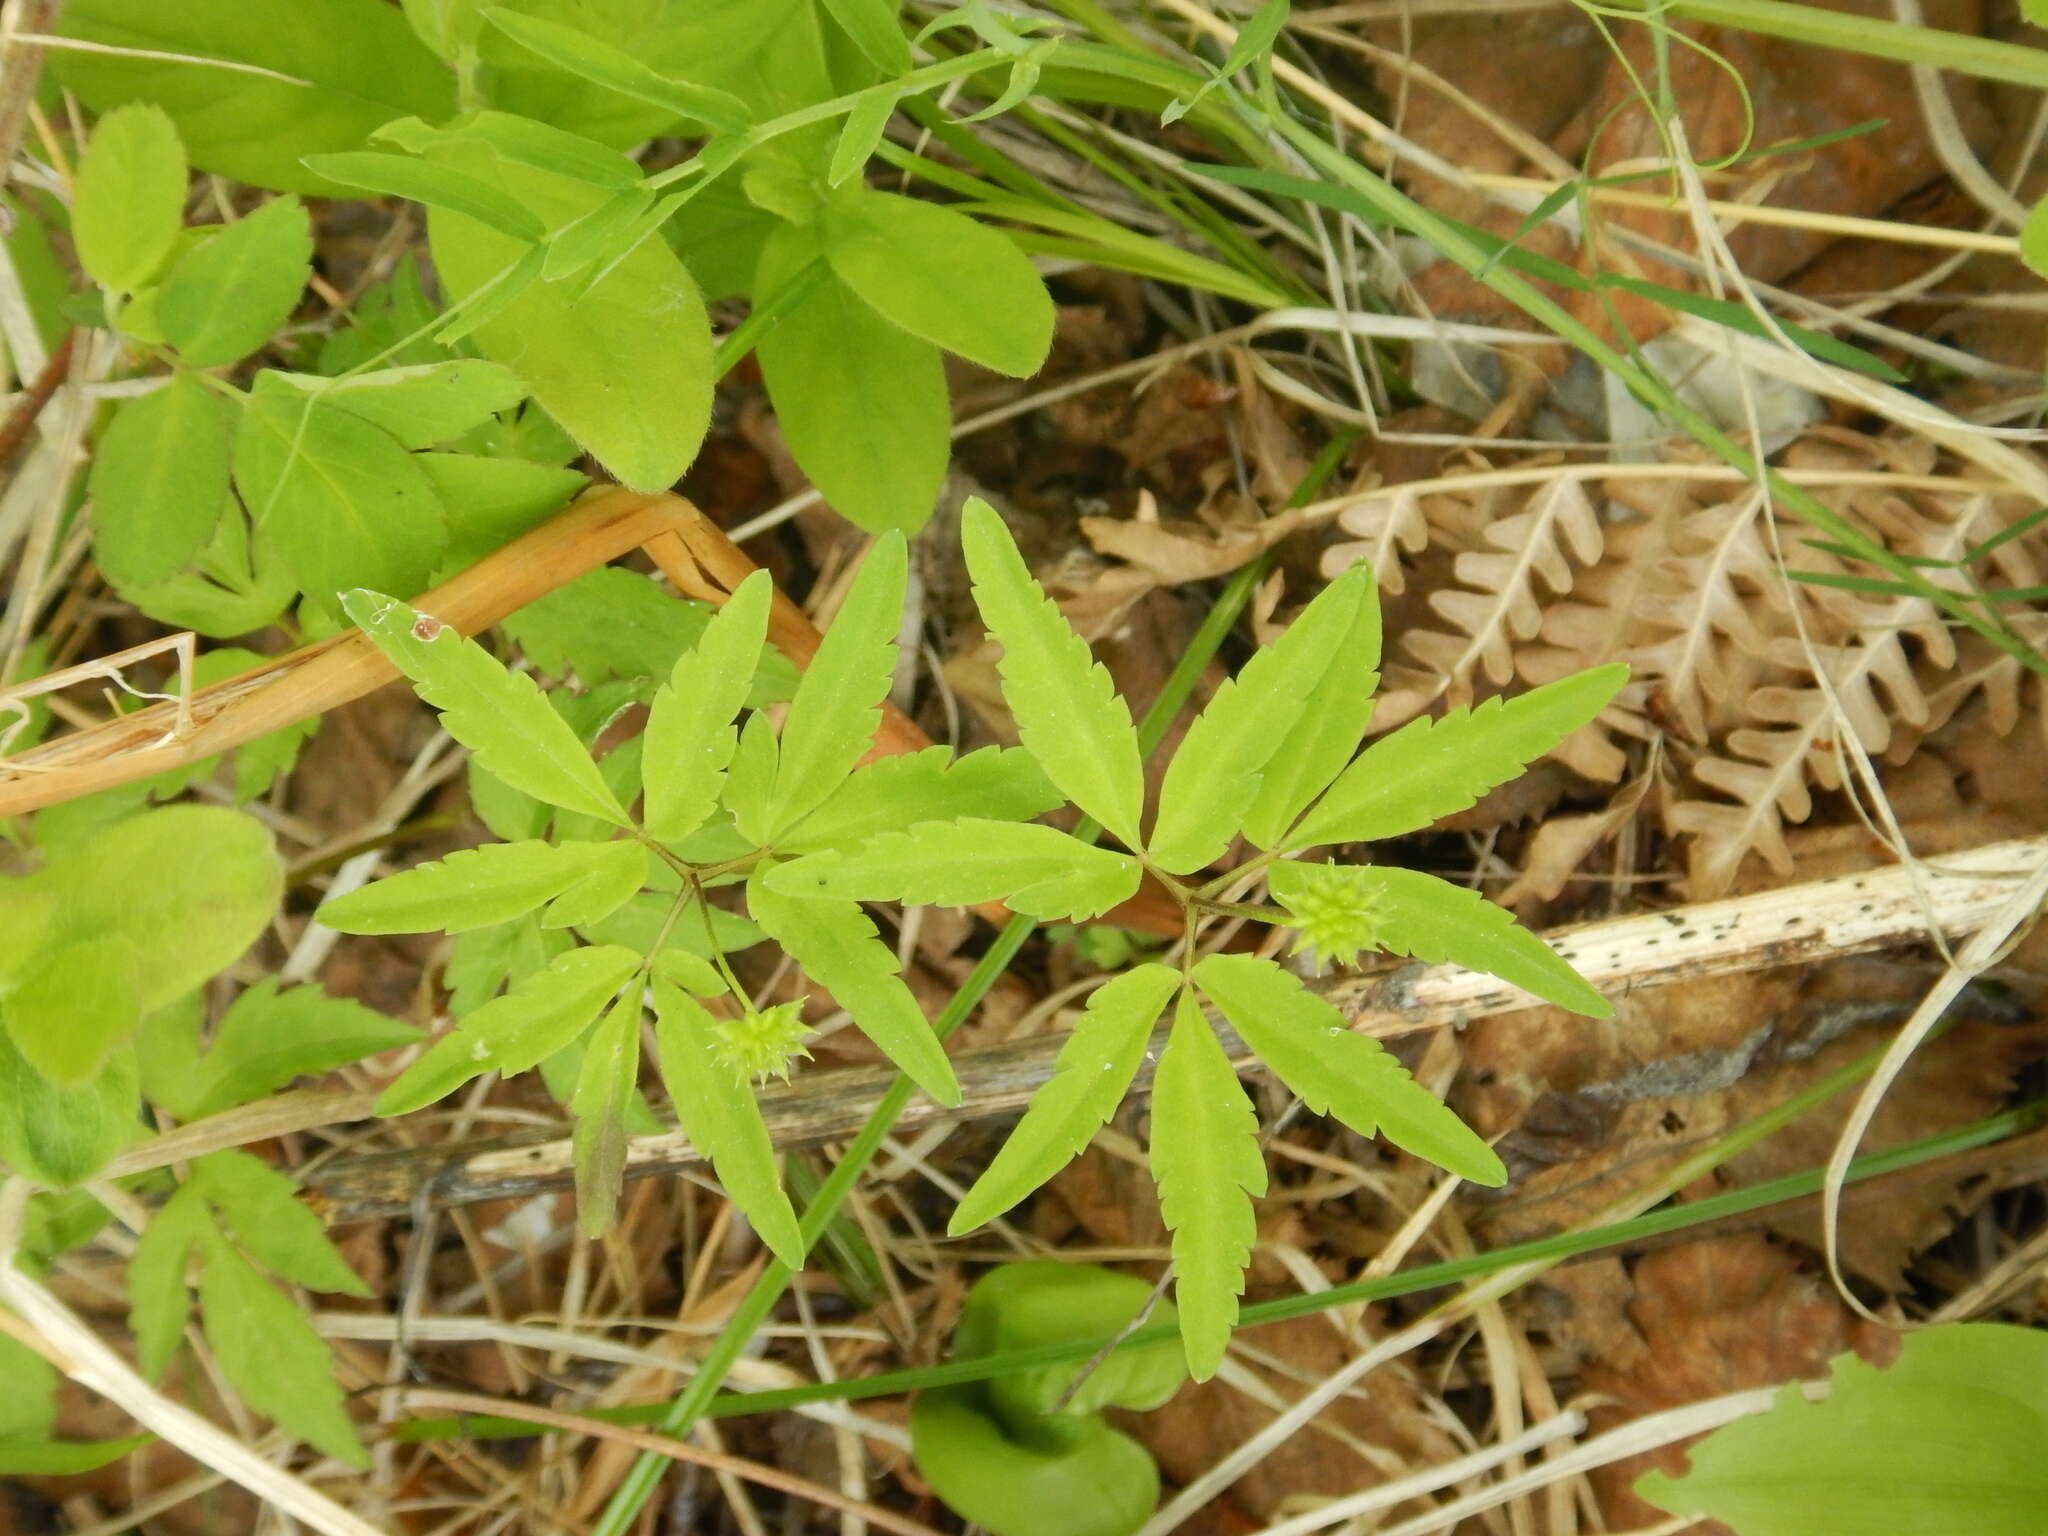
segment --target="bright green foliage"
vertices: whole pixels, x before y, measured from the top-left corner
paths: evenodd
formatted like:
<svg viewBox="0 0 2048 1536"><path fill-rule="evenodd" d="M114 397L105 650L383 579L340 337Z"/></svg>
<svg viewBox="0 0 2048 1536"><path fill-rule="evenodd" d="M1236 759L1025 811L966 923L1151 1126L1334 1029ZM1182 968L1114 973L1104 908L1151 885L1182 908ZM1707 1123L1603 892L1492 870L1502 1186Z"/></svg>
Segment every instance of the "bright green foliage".
<svg viewBox="0 0 2048 1536"><path fill-rule="evenodd" d="M1156 1019L1179 985L1177 973L1165 965L1145 962L1117 976L1093 992L1056 1061L1053 1074L1033 1098L1027 1112L951 1216L948 1231L955 1235L970 1231L1016 1205L1079 1154L1122 1101L1143 1058Z"/></svg>
<svg viewBox="0 0 2048 1536"><path fill-rule="evenodd" d="M300 1075L316 1075L418 1039L418 1030L352 1001L330 996L314 985L281 990L275 978L265 978L243 992L220 1019L204 1052L199 1045L204 1015L197 993L146 1018L136 1037L143 1096L180 1120L191 1121L260 1098Z"/></svg>
<svg viewBox="0 0 2048 1536"><path fill-rule="evenodd" d="M746 104L724 91L664 75L640 61L632 53L571 26L519 13L508 6L487 9L488 21L529 52L618 94L655 106L674 119L692 120L704 127L727 132L742 132L749 126Z"/></svg>
<svg viewBox="0 0 2048 1536"><path fill-rule="evenodd" d="M667 682L655 696L645 734L645 829L655 839L672 842L701 827L713 812L739 736L733 723L746 699L765 637L773 581L759 570L748 577L709 624L697 646L678 659Z"/></svg>
<svg viewBox="0 0 2048 1536"><path fill-rule="evenodd" d="M778 1178L773 1147L749 1082L722 1058L715 1021L702 1005L675 986L657 984L654 991L661 1073L685 1132L710 1160L717 1175L774 1254L793 1269L802 1269L805 1251L795 1214Z"/></svg>
<svg viewBox="0 0 2048 1536"><path fill-rule="evenodd" d="M1161 123L1170 124L1180 119L1214 89L1266 56L1284 27L1291 9L1289 0L1268 0L1240 27L1229 54L1211 79L1190 95L1174 100L1161 113Z"/></svg>
<svg viewBox="0 0 2048 1536"><path fill-rule="evenodd" d="M635 1094L639 1068L641 1003L636 987L612 1005L583 1044L583 1055L570 1104L575 1117L573 1151L579 1198L579 1222L586 1235L598 1236L609 1226L616 1207L624 1169L627 1113Z"/></svg>
<svg viewBox="0 0 2048 1536"><path fill-rule="evenodd" d="M2048 274L2048 199L2042 199L2030 210L2019 236L2020 253L2025 264L2037 274ZM2027 0L2024 9L2039 9L2040 0ZM2032 17L2035 25L2045 24L2042 17Z"/></svg>
<svg viewBox="0 0 2048 1536"><path fill-rule="evenodd" d="M1472 710L1454 709L1438 720L1421 716L1371 746L1345 770L1299 824L1279 841L1289 850L1329 843L1374 841L1409 833L1472 805L1491 788L1519 776L1524 768L1597 716L1628 679L1626 665L1613 664L1574 674L1511 699L1491 698Z"/></svg>
<svg viewBox="0 0 2048 1536"><path fill-rule="evenodd" d="M967 818L949 822L922 822L903 832L882 834L853 849L815 853L778 868L769 879L774 888L794 894L872 901L896 900L909 905L969 905L1000 900L1016 912L1042 919L1080 920L1101 915L1136 892L1142 873L1135 857L1088 846L1053 828Z"/></svg>
<svg viewBox="0 0 2048 1536"><path fill-rule="evenodd" d="M855 769L817 810L777 837L778 848L794 852L849 845L923 819L956 819L970 816L1007 821L1023 821L1059 806L1062 800L1027 753L1017 749L986 748L955 759L946 748L936 747L880 758Z"/></svg>
<svg viewBox="0 0 2048 1536"><path fill-rule="evenodd" d="M312 244L309 216L297 197L280 197L203 241L178 259L165 278L157 304L157 316L165 339L193 367L210 367L232 363L260 348L296 308L310 271Z"/></svg>
<svg viewBox="0 0 2048 1536"><path fill-rule="evenodd" d="M425 864L327 902L319 912L322 923L339 931L366 934L433 931L456 933L505 923L587 883L596 883L608 893L618 881L611 866L616 848L638 857L637 865L629 867L630 883L605 910L613 910L645 882L645 855L632 843L573 842L557 845L531 840L489 845L452 854L444 860ZM544 927L570 924L543 917Z"/></svg>
<svg viewBox="0 0 2048 1536"><path fill-rule="evenodd" d="M1144 791L1136 738L1128 710L1107 673L1033 581L1000 516L984 501L971 497L963 513L962 543L982 618L1005 651L999 666L1004 692L1024 745L1060 791L1132 849L1143 846L1137 832Z"/></svg>
<svg viewBox="0 0 2048 1536"><path fill-rule="evenodd" d="M505 367L479 359L452 359L446 361L388 368L337 379L273 371L265 379L319 398L323 403L359 416L391 434L405 449L426 449L492 423L493 418L516 407L526 396L525 385Z"/></svg>
<svg viewBox="0 0 2048 1536"><path fill-rule="evenodd" d="M66 1476L91 1471L117 1460L150 1440L149 1435L99 1442L56 1441L56 1396L60 1379L55 1367L24 1344L11 1337L0 1334L0 1379L9 1383L7 1392L0 1395L0 1476Z"/></svg>
<svg viewBox="0 0 2048 1536"><path fill-rule="evenodd" d="M1494 1187L1505 1182L1505 1170L1496 1155L1440 1101L1421 1087L1375 1039L1352 1031L1343 1015L1328 1001L1308 991L1299 979L1270 961L1246 955L1213 954L1195 966L1192 979L1258 1055L1313 1113L1332 1115L1366 1138L1382 1131L1398 1145L1465 1178Z"/></svg>
<svg viewBox="0 0 2048 1536"><path fill-rule="evenodd" d="M298 1202L294 1182L246 1153L231 1150L209 1154L191 1164L191 1176L155 1215L138 1241L127 1277L141 1369L149 1376L161 1374L180 1343L191 1312L186 1269L195 1255L200 1263L199 1295L208 1343L222 1372L248 1405L320 1449L354 1466L367 1466L367 1457L350 1426L328 1351L299 1306L268 1281L257 1265L284 1280L324 1291L367 1296L367 1289L328 1241L319 1218Z"/></svg>
<svg viewBox="0 0 2048 1536"><path fill-rule="evenodd" d="M1160 1406L1176 1392L1186 1375L1178 1350L1157 1344L1118 1352L1082 1373L1070 1364L1006 1375L987 1382L926 1390L912 1407L912 1448L920 1472L954 1511L999 1536L1130 1536L1154 1512L1159 1488L1158 1468L1140 1445L1106 1424L1101 1411L1112 1406L1141 1412ZM1026 1260L1000 1266L979 1279L969 1293L954 1340L954 1357L961 1360L1120 1333L1142 1317L1154 1299L1146 1282L1095 1266ZM1173 1321L1174 1307L1160 1302L1154 1310L1158 1320Z"/></svg>
<svg viewBox="0 0 2048 1536"><path fill-rule="evenodd" d="M1292 863L1275 864L1268 874L1269 895L1284 908L1297 935L1293 953L1311 952L1321 960L1340 965L1355 965L1360 950L1378 948L1382 915L1377 905L1373 871L1363 866Z"/></svg>
<svg viewBox="0 0 2048 1536"><path fill-rule="evenodd" d="M767 879L772 863L757 864L747 886L751 916L817 981L851 1013L855 1023L892 1062L933 1098L950 1106L961 1100L951 1065L924 1015L900 975L894 954L880 942L871 920L851 901L811 900L783 895Z"/></svg>
<svg viewBox="0 0 2048 1536"><path fill-rule="evenodd" d="M169 256L179 236L187 184L185 152L171 118L155 106L130 105L106 114L97 126L78 169L72 215L72 234L82 265L103 288L125 295L149 283Z"/></svg>
<svg viewBox="0 0 2048 1536"><path fill-rule="evenodd" d="M198 555L212 536L230 492L230 438L238 419L234 405L187 372L173 375L164 388L120 405L101 440L88 480L93 506L96 562L112 582L143 585L168 579Z"/></svg>
<svg viewBox="0 0 2048 1536"><path fill-rule="evenodd" d="M0 1149L0 1161L19 1174L48 1189L69 1189L91 1178L137 1135L138 1078L134 1051L124 1048L113 1050L99 1075L79 1086L56 1085L35 1068L7 1033L0 1038Z"/></svg>
<svg viewBox="0 0 2048 1536"><path fill-rule="evenodd" d="M901 534L890 533L875 542L797 688L780 733L781 755L767 814L770 838L802 818L829 797L872 746L893 674L907 572L907 549Z"/></svg>
<svg viewBox="0 0 2048 1536"><path fill-rule="evenodd" d="M1219 858L1244 821L1261 786L1265 766L1295 732L1308 701L1300 680L1327 675L1356 625L1357 610L1368 600L1364 577L1355 574L1328 585L1279 640L1260 649L1236 677L1225 681L1189 728L1161 784L1157 815L1145 851L1159 867L1176 874L1202 869Z"/></svg>
<svg viewBox="0 0 2048 1536"><path fill-rule="evenodd" d="M1897 1536L1969 1531L1972 1536L2036 1536L2048 1505L2048 1465L2039 1453L2048 1439L2048 1337L2037 1330L2000 1324L1951 1324L1905 1332L1896 1363L1880 1371L1851 1353L1834 1357L1830 1395L1809 1403L1797 1383L1784 1386L1772 1411L1727 1425L1688 1448L1689 1471L1677 1477L1653 1470L1637 1481L1637 1494L1668 1513L1721 1521L1740 1536Z"/></svg>
<svg viewBox="0 0 2048 1536"><path fill-rule="evenodd" d="M1171 1231L1182 1335L1191 1374L1200 1382L1216 1373L1234 1325L1256 1227L1251 1197L1264 1194L1268 1179L1257 1139L1257 1114L1192 995L1183 989L1178 998L1174 1023L1155 1076L1150 1162L1164 1221Z"/></svg>
<svg viewBox="0 0 2048 1536"><path fill-rule="evenodd" d="M818 225L824 252L835 276L883 319L918 338L1001 373L1023 378L1041 368L1051 344L1054 317L1051 300L1027 258L1010 240L964 214L930 202L865 189L856 184L825 207Z"/></svg>
<svg viewBox="0 0 2048 1536"><path fill-rule="evenodd" d="M568 725L550 707L530 678L504 670L483 648L432 618L373 591L350 592L342 604L349 615L416 685L422 698L442 711L442 725L502 781L551 804L623 826L629 824L627 814Z"/></svg>

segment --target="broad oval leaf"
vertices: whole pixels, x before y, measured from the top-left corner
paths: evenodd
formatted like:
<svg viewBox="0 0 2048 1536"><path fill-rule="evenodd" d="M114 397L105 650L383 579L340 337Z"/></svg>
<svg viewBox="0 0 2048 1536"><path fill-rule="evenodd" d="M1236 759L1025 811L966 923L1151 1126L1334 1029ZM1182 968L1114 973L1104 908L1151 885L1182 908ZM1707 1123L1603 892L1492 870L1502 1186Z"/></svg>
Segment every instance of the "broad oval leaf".
<svg viewBox="0 0 2048 1536"><path fill-rule="evenodd" d="M8 1036L36 1070L59 1088L78 1088L92 1081L112 1051L132 1035L143 1018L140 978L145 958L128 939L116 932L93 935L48 946L27 966L0 1006Z"/></svg>
<svg viewBox="0 0 2048 1536"><path fill-rule="evenodd" d="M399 10L378 0L303 0L254 6L243 0L67 0L57 30L110 51L53 50L49 64L61 82L98 110L137 100L159 103L176 123L192 162L202 169L260 187L327 196L348 196L348 190L305 169L300 160L311 153L359 149L382 123L408 115L443 120L456 107L454 74L415 37Z"/></svg>
<svg viewBox="0 0 2048 1536"><path fill-rule="evenodd" d="M696 645L677 659L667 682L655 695L643 739L644 828L657 841L675 841L698 829L712 814L739 736L733 722L749 693L762 650L773 592L772 579L765 571L751 572L712 619Z"/></svg>
<svg viewBox="0 0 2048 1536"><path fill-rule="evenodd" d="M927 522L935 507L950 456L951 416L939 349L887 322L830 273L790 304L756 345L757 358L789 450L824 498L847 519L872 532L917 530ZM785 223L767 238L752 287L757 304L768 302L820 255L814 230Z"/></svg>
<svg viewBox="0 0 2048 1536"><path fill-rule="evenodd" d="M852 185L827 205L820 222L824 252L836 276L886 321L927 342L1003 374L1022 378L1039 371L1051 345L1054 317L1051 299L1031 262L1012 240L963 213L934 203Z"/></svg>
<svg viewBox="0 0 2048 1536"><path fill-rule="evenodd" d="M773 861L757 864L748 881L749 913L814 981L826 988L884 1054L933 1099L950 1106L961 1102L957 1080L942 1045L901 976L893 953L879 941L874 925L855 903L791 897L767 884Z"/></svg>
<svg viewBox="0 0 2048 1536"><path fill-rule="evenodd" d="M336 379L270 370L265 379L363 418L388 432L406 449L423 449L455 439L517 405L526 395L525 385L507 368L481 359L468 358L390 368Z"/></svg>
<svg viewBox="0 0 2048 1536"><path fill-rule="evenodd" d="M0 1033L0 1157L13 1171L49 1189L70 1189L93 1178L139 1133L139 1079L133 1050L116 1048L95 1078L71 1088L50 1083L21 1053L4 1030Z"/></svg>
<svg viewBox="0 0 2048 1536"><path fill-rule="evenodd" d="M968 817L1008 821L1025 821L1064 804L1064 798L1050 783L1027 751L1011 748L983 748L956 759L948 747L936 746L913 752L882 757L858 767L818 808L776 839L781 851L800 852L850 845L921 820L951 820Z"/></svg>
<svg viewBox="0 0 2048 1536"><path fill-rule="evenodd" d="M962 1198L948 1224L948 1233L958 1237L1017 1205L1082 1151L1119 1106L1144 1056L1154 1023L1179 984L1179 976L1168 966L1149 961L1122 973L1093 992L1058 1056L1052 1076L1035 1092L1025 1113L979 1180Z"/></svg>
<svg viewBox="0 0 2048 1536"><path fill-rule="evenodd" d="M166 340L194 367L232 364L263 346L297 306L309 275L312 247L310 219L297 197L278 197L190 250L175 263L163 283L156 310Z"/></svg>
<svg viewBox="0 0 2048 1536"><path fill-rule="evenodd" d="M185 151L170 117L155 105L129 104L107 112L96 125L76 173L70 228L80 262L96 283L117 293L131 293L148 283L171 254L182 225L187 186Z"/></svg>
<svg viewBox="0 0 2048 1536"><path fill-rule="evenodd" d="M1455 709L1439 719L1420 717L1369 746L1281 841L1288 850L1333 843L1374 841L1409 833L1471 806L1491 788L1519 776L1523 769L1597 716L1628 679L1628 666L1617 663L1587 670L1537 688L1513 699L1490 698L1473 709Z"/></svg>
<svg viewBox="0 0 2048 1536"><path fill-rule="evenodd" d="M1376 1039L1354 1031L1333 1004L1306 989L1300 979L1273 962L1248 955L1211 954L1195 966L1193 980L1270 1070L1316 1114L1332 1115L1364 1137L1382 1133L1389 1141L1472 1182L1495 1187L1506 1182L1506 1171L1495 1152L1434 1095L1420 1085Z"/></svg>
<svg viewBox="0 0 2048 1536"><path fill-rule="evenodd" d="M508 671L480 645L438 621L380 593L359 590L346 594L343 609L415 685L423 700L442 711L442 725L505 783L554 805L625 828L630 819L571 728L550 705L529 676Z"/></svg>
<svg viewBox="0 0 2048 1536"><path fill-rule="evenodd" d="M1014 715L1022 742L1053 782L1070 800L1133 850L1142 846L1138 831L1144 784L1137 740L1127 707L1109 676L1030 575L1000 515L984 500L970 497L963 512L962 540L976 600L985 624L1004 649L999 665L1004 697Z"/></svg>
<svg viewBox="0 0 2048 1536"><path fill-rule="evenodd" d="M835 791L871 747L894 674L907 573L907 549L902 534L892 531L874 542L817 651L804 670L781 728L777 776L768 814L769 837L801 819Z"/></svg>
<svg viewBox="0 0 2048 1536"><path fill-rule="evenodd" d="M750 1083L718 1058L713 1043L713 1020L703 1007L678 987L657 982L654 989L659 1065L680 1122L693 1144L706 1154L726 1191L780 1261L794 1271L804 1268L806 1250L795 1213L778 1175L774 1149Z"/></svg>
<svg viewBox="0 0 2048 1536"><path fill-rule="evenodd" d="M1417 871L1371 866L1353 871L1368 890L1377 925L1376 948L1434 963L1450 961L1497 978L1560 1007L1597 1019L1611 1016L1613 1006L1538 937L1516 923L1512 915L1477 892Z"/></svg>
<svg viewBox="0 0 2048 1536"><path fill-rule="evenodd" d="M1312 690L1303 683L1327 674L1352 632L1363 593L1358 581L1347 578L1327 586L1280 638L1260 649L1235 677L1222 684L1189 727L1164 776L1146 853L1162 868L1177 875L1204 868L1222 856L1241 826L1261 787L1265 767L1299 729Z"/></svg>
<svg viewBox="0 0 2048 1536"><path fill-rule="evenodd" d="M903 832L878 835L856 849L813 853L778 867L768 879L775 888L792 895L874 901L899 901L909 905L966 906L999 899L1013 911L1043 920L1085 921L1107 911L1134 895L1143 873L1136 857L1087 845L1057 829L1041 825L965 818L949 822L922 822Z"/></svg>
<svg viewBox="0 0 2048 1536"><path fill-rule="evenodd" d="M94 527L94 561L116 585L147 585L170 578L198 556L212 538L229 494L230 440L236 424L236 407L189 372L178 372L161 389L119 404L101 440L88 480Z"/></svg>
<svg viewBox="0 0 2048 1536"><path fill-rule="evenodd" d="M234 480L266 541L308 599L324 613L332 613L342 591L361 584L408 592L421 590L447 543L446 517L438 492L419 464L393 437L364 419L266 382L262 375L245 408L234 451Z"/></svg>
<svg viewBox="0 0 2048 1536"><path fill-rule="evenodd" d="M434 1102L487 1070L509 1075L530 1069L579 1038L640 966L642 957L623 946L607 945L574 949L557 956L547 967L517 980L508 992L473 1009L379 1096L374 1112L382 1116L400 1115Z"/></svg>
<svg viewBox="0 0 2048 1536"><path fill-rule="evenodd" d="M1180 1327L1191 1376L1201 1382L1215 1375L1235 1326L1246 1266L1257 1235L1252 1197L1264 1194L1268 1178L1259 1145L1256 1111L1190 991L1180 993L1172 1029L1155 1074L1149 1162L1166 1224L1171 1231Z"/></svg>

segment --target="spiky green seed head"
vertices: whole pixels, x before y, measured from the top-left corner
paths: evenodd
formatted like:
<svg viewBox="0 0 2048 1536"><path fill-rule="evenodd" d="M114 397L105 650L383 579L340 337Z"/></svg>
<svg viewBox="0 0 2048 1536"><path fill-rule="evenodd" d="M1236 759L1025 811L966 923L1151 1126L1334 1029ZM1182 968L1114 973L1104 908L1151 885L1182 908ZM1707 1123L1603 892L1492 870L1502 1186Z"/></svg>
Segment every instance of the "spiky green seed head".
<svg viewBox="0 0 2048 1536"><path fill-rule="evenodd" d="M1381 916L1368 873L1360 866L1321 866L1315 882L1276 897L1290 914L1298 933L1293 952L1313 949L1323 959L1342 965L1354 965L1361 949L1377 949Z"/></svg>
<svg viewBox="0 0 2048 1536"><path fill-rule="evenodd" d="M749 1010L736 1019L717 1019L714 1024L714 1049L718 1058L734 1071L742 1081L779 1077L786 1082L796 1057L810 1058L802 1043L809 1031L801 1019L804 1000L800 998L758 1011Z"/></svg>

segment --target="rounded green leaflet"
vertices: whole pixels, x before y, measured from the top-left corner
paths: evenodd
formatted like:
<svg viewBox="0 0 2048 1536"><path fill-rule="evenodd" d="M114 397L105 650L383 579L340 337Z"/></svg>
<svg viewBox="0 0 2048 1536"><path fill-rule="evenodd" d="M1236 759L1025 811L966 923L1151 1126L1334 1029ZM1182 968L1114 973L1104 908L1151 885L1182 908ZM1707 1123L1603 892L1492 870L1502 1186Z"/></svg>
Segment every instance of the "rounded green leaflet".
<svg viewBox="0 0 2048 1536"><path fill-rule="evenodd" d="M146 284L168 258L179 236L187 184L185 152L170 117L159 106L132 104L108 112L97 124L77 172L70 228L80 261L95 281L117 293L130 293Z"/></svg>
<svg viewBox="0 0 2048 1536"><path fill-rule="evenodd" d="M139 953L120 934L105 934L52 945L38 956L0 1006L8 1034L29 1063L49 1081L63 1088L89 1084L113 1048L127 1039L142 1021Z"/></svg>
<svg viewBox="0 0 2048 1536"><path fill-rule="evenodd" d="M72 1088L51 1084L0 1032L0 1159L16 1172L47 1188L64 1189L83 1183L99 1172L138 1133L139 1073L133 1049L115 1049L96 1078Z"/></svg>
<svg viewBox="0 0 2048 1536"><path fill-rule="evenodd" d="M310 272L312 248L310 218L297 197L281 197L228 226L179 258L165 279L157 305L157 317L166 340L194 367L210 367L233 363L262 347L296 307Z"/></svg>
<svg viewBox="0 0 2048 1536"><path fill-rule="evenodd" d="M236 420L235 406L187 371L174 374L162 389L120 404L104 432L87 481L93 508L95 561L116 586L142 586L168 579L197 557L212 538L229 495L230 441Z"/></svg>

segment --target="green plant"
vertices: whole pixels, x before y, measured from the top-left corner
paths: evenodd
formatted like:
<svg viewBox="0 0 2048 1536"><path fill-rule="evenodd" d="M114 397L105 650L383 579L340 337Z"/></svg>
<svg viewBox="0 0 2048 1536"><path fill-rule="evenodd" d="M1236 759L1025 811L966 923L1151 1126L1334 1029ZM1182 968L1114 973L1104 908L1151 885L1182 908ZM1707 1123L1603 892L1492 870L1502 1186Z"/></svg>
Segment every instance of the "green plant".
<svg viewBox="0 0 2048 1536"><path fill-rule="evenodd" d="M1798 1384L1786 1385L1771 1411L1724 1426L1688 1449L1689 1470L1678 1476L1652 1471L1636 1484L1640 1496L1670 1514L1719 1520L1741 1536L1894 1536L1967 1530L1975 1536L2030 1536L2041 1529L2048 1489L2041 1448L2048 1435L2048 1338L2035 1329L1996 1324L1956 1324L1906 1332L1896 1362L1881 1370L1848 1353L1834 1358L1829 1393L1821 1401L1809 1401Z"/></svg>
<svg viewBox="0 0 2048 1536"><path fill-rule="evenodd" d="M1114 1353L1095 1369L1069 1363L1013 1373L976 1384L934 1387L920 1394L911 1415L912 1449L920 1472L954 1511L999 1536L1129 1536L1154 1512L1159 1486L1158 1468L1144 1448L1106 1422L1102 1409L1149 1410L1168 1401L1186 1377L1180 1351L1169 1342ZM953 1358L963 1360L1120 1332L1156 1309L1168 1323L1174 1314L1143 1281L1095 1266L1028 1260L1004 1265L981 1277L970 1290L954 1337Z"/></svg>
<svg viewBox="0 0 2048 1536"><path fill-rule="evenodd" d="M1468 964L1565 1006L1604 1015L1608 1005L1548 948L1474 893L1408 870L1293 862L1304 849L1398 836L1470 804L1593 717L1625 679L1618 666L1568 678L1511 701L1413 723L1362 752L1380 636L1376 595L1364 569L1333 583L1202 710L1170 767L1146 832L1138 744L1123 702L1028 574L998 514L971 500L962 534L978 605L1005 652L1000 672L1024 745L951 760L943 748L860 768L891 676L905 558L899 534L876 543L777 732L758 709L735 728L764 639L767 578L749 577L655 696L643 735L598 763L528 681L425 615L374 593L351 594L345 608L441 711L443 725L497 781L556 810L553 833L466 851L326 903L320 920L348 932L524 928L530 939L571 929L587 942L555 945L502 996L478 1006L384 1093L379 1110L395 1114L436 1100L477 1074L555 1063L577 1119L578 1179L585 1227L600 1230L614 1208L637 1069L640 1005L651 985L663 1075L682 1121L780 1259L798 1268L805 1252L749 1082L787 1069L803 1035L795 1008L760 1009L724 962L711 891L744 884L749 919L834 996L891 1060L936 1099L957 1101L950 1065L858 902L966 904L1000 900L1031 918L1085 921L1131 897L1148 871L1182 904L1188 938L1212 914L1276 924L1337 962L1370 948ZM1308 1106L1485 1183L1505 1177L1494 1154L1380 1047L1277 963L1239 954L1196 955L1189 941L1175 966L1147 960L1095 992L1051 1080L950 1223L963 1232L1016 1203L1078 1152L1130 1088L1163 1009L1174 1012L1155 1087L1152 1165L1174 1240L1182 1330L1195 1374L1212 1374L1229 1337L1264 1173L1254 1112L1199 1004L1210 1002ZM1108 849L1027 819L1070 800L1124 846ZM658 918L645 942L608 942L602 925L650 888ZM1244 905L1226 894L1262 874L1280 905ZM1198 882L1241 833L1262 852Z"/></svg>

